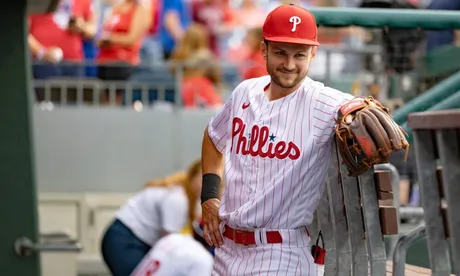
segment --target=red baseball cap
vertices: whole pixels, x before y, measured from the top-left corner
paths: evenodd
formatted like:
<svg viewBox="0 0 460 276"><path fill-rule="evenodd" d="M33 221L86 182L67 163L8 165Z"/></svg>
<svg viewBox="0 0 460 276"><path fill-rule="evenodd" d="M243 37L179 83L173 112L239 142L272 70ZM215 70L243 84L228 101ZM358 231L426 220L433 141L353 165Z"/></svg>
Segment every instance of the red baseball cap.
<svg viewBox="0 0 460 276"><path fill-rule="evenodd" d="M320 45L317 40L317 26L315 18L313 14L304 8L291 4L287 5L283 5L278 7L269 13L263 25L263 38L268 41L283 42L318 46Z"/></svg>

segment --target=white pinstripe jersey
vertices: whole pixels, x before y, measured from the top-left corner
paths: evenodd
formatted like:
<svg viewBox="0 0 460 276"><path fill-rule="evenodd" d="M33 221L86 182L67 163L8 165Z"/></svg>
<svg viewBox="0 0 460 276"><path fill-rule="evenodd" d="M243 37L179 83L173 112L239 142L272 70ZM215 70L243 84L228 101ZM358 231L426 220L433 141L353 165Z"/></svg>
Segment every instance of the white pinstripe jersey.
<svg viewBox="0 0 460 276"><path fill-rule="evenodd" d="M222 196L219 214L224 222L230 226L242 229L264 228L269 229L292 229L309 225L312 221L314 212L324 189L325 178L330 161L336 115L339 106L352 99L352 96L328 87L307 77L303 82L299 89L285 97L270 102L263 89L270 83L269 75L260 78L250 79L243 82L236 88L221 110L212 118L208 126L209 135L217 149L225 155L225 188Z"/></svg>

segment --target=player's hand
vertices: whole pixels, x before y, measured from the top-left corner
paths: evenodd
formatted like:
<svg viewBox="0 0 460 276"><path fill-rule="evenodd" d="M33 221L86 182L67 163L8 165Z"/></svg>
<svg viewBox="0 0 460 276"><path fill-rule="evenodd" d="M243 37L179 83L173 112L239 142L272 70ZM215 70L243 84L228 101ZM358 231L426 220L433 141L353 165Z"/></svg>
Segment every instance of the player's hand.
<svg viewBox="0 0 460 276"><path fill-rule="evenodd" d="M209 199L202 204L203 233L203 236L207 243L211 246L219 247L223 244L223 240L221 232L219 228L219 225L221 221L218 213L220 205L220 201L217 199Z"/></svg>

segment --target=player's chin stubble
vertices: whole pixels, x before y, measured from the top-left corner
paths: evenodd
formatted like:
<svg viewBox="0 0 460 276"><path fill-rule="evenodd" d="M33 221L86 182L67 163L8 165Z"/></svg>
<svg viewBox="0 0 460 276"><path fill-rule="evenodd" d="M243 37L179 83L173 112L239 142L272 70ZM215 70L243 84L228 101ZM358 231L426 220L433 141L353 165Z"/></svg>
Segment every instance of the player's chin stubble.
<svg viewBox="0 0 460 276"><path fill-rule="evenodd" d="M266 60L266 67L272 81L277 85L283 88L288 89L292 88L299 84L306 76L308 72L306 72L302 74L297 73L297 77L294 79L290 81L285 81L283 82L280 75L282 74L278 68L272 69L269 68L271 67L269 64L268 57Z"/></svg>
<svg viewBox="0 0 460 276"><path fill-rule="evenodd" d="M280 72L275 69L274 71L270 72L270 75L273 82L279 86L287 89L295 87L297 85L305 78L306 74L307 73L300 75L298 73L296 79L283 81L281 76L277 75L277 72ZM283 73L278 73L281 74Z"/></svg>

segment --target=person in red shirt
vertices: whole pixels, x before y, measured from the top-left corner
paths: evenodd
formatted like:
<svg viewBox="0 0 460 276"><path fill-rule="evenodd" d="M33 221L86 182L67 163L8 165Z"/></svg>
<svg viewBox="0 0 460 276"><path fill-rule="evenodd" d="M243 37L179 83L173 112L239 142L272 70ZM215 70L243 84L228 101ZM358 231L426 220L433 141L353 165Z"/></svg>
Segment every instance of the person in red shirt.
<svg viewBox="0 0 460 276"><path fill-rule="evenodd" d="M248 54L242 69L242 73L243 79L247 79L260 77L268 74L266 68L266 62L263 58L260 52L260 44L263 39L262 36L262 28L253 28L248 31L245 40L245 45L247 49Z"/></svg>
<svg viewBox="0 0 460 276"><path fill-rule="evenodd" d="M97 57L98 65L98 78L102 80L115 81L126 81L130 76L134 66L140 64L140 49L144 38L151 27L152 21L152 7L151 3L145 3L134 0L125 0L113 6L111 13L104 21L103 26L103 32L98 43L100 50ZM121 103L121 90L117 89L117 103Z"/></svg>
<svg viewBox="0 0 460 276"><path fill-rule="evenodd" d="M208 45L208 35L204 26L200 24L194 23L187 30L183 37L175 48L171 56L171 61L184 65L183 70L182 93L183 106L187 108L220 106L221 102L221 98L216 88L220 83L220 69L213 61L215 58ZM171 69L173 73L178 69L173 65Z"/></svg>
<svg viewBox="0 0 460 276"><path fill-rule="evenodd" d="M200 107L204 108L215 107L220 107L222 103L222 99L219 93L214 85L209 78L205 77L205 71L202 67L207 65L207 61L196 60L189 65L184 71L184 78L182 84L182 96L183 106L186 108L195 108ZM195 63L195 65L191 64Z"/></svg>
<svg viewBox="0 0 460 276"><path fill-rule="evenodd" d="M45 79L50 77L63 76L77 76L82 74L84 70L81 63L84 59L83 44L83 39L92 39L96 32L96 26L91 4L91 0L62 0L54 13L31 15L28 18L28 24L29 28L28 43L30 51L35 61L40 60L44 62L34 62L33 71L34 78L39 79ZM56 66L62 59L67 65Z"/></svg>
<svg viewBox="0 0 460 276"><path fill-rule="evenodd" d="M211 80L205 75L206 71L206 66L210 66L209 61L205 60L195 59L196 60L190 59L188 65L184 70L184 76L182 84L182 96L183 106L186 108L199 108L220 107L222 103L222 98Z"/></svg>

